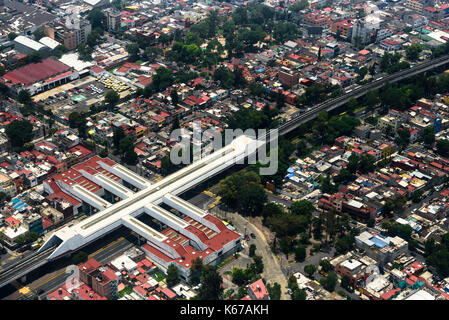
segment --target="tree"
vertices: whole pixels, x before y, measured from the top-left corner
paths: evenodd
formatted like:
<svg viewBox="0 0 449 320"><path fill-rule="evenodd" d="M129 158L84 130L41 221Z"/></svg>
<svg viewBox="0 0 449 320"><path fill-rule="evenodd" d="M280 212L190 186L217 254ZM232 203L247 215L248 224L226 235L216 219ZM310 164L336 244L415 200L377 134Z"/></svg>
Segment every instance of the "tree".
<svg viewBox="0 0 449 320"><path fill-rule="evenodd" d="M214 72L213 78L217 81L220 81L221 85L226 89L230 89L234 86L235 82L235 77L234 73L227 68L228 67L221 66L217 68L216 68Z"/></svg>
<svg viewBox="0 0 449 320"><path fill-rule="evenodd" d="M333 269L333 267L331 263L326 259L322 259L319 264L321 266L321 270L326 273L327 273Z"/></svg>
<svg viewBox="0 0 449 320"><path fill-rule="evenodd" d="M291 204L290 208L290 212L294 214L301 215L303 215L310 216L314 208L313 204L310 201L306 200L298 200L300 201L295 201Z"/></svg>
<svg viewBox="0 0 449 320"><path fill-rule="evenodd" d="M267 196L264 188L260 185L243 185L238 196L239 207L241 208L241 212L245 215L254 216L260 214L263 208L264 204L267 200Z"/></svg>
<svg viewBox="0 0 449 320"><path fill-rule="evenodd" d="M95 47L100 41L102 36L104 32L101 28L97 28L93 30L92 31L87 37L86 41L87 45L91 48ZM131 56L131 53L130 54Z"/></svg>
<svg viewBox="0 0 449 320"><path fill-rule="evenodd" d="M34 232L28 232L18 237L15 240L16 243L21 246L35 241L38 239L38 235Z"/></svg>
<svg viewBox="0 0 449 320"><path fill-rule="evenodd" d="M32 101L30 93L27 89L23 89L25 90L21 90L18 94L18 102L23 104L23 105L27 106L31 105L33 101Z"/></svg>
<svg viewBox="0 0 449 320"><path fill-rule="evenodd" d="M124 131L121 127L114 127L113 132L113 136L112 140L114 149L118 151L120 150L120 142L124 137L125 139L126 135ZM70 121L70 118L69 119Z"/></svg>
<svg viewBox="0 0 449 320"><path fill-rule="evenodd" d="M133 150L126 150L123 159L124 160L126 164L131 165L136 165L138 161L138 157L137 153Z"/></svg>
<svg viewBox="0 0 449 320"><path fill-rule="evenodd" d="M396 142L403 148L404 148L409 144L410 140L410 130L407 128L400 128L397 130L398 136L399 136L397 141Z"/></svg>
<svg viewBox="0 0 449 320"><path fill-rule="evenodd" d="M158 92L164 90L169 86L171 86L174 82L173 71L170 69L162 67L161 67L156 70L156 74L153 75L153 80L152 84L151 84L156 92Z"/></svg>
<svg viewBox="0 0 449 320"><path fill-rule="evenodd" d="M180 128L180 126L179 117L175 117L175 120L174 118L171 128L172 132L173 131Z"/></svg>
<svg viewBox="0 0 449 320"><path fill-rule="evenodd" d="M447 277L449 274L449 251L447 245L442 245L441 244L437 250L436 250L426 258L426 263L434 267L439 275L443 278Z"/></svg>
<svg viewBox="0 0 449 320"><path fill-rule="evenodd" d="M376 105L380 103L379 94L378 90L369 90L365 95L365 103L367 104L368 108L373 109Z"/></svg>
<svg viewBox="0 0 449 320"><path fill-rule="evenodd" d="M45 35L44 31L42 27L40 27L34 31L33 34L34 37L36 41L38 41L42 38L46 36Z"/></svg>
<svg viewBox="0 0 449 320"><path fill-rule="evenodd" d="M296 250L295 251L295 261L299 262L303 262L305 260L306 256L306 251L305 246L298 246Z"/></svg>
<svg viewBox="0 0 449 320"><path fill-rule="evenodd" d="M263 272L264 268L264 266L263 261L261 256L255 255L253 258L255 269L256 272L259 273L259 274Z"/></svg>
<svg viewBox="0 0 449 320"><path fill-rule="evenodd" d="M198 297L202 300L217 300L221 297L223 292L223 288L221 287L223 280L219 273L218 273L214 267L210 266L204 266L201 278L201 286L198 293Z"/></svg>
<svg viewBox="0 0 449 320"><path fill-rule="evenodd" d="M79 112L75 112L77 111L70 113L68 119L69 124L70 128L77 128L80 117L80 116Z"/></svg>
<svg viewBox="0 0 449 320"><path fill-rule="evenodd" d="M267 284L267 290L269 294L271 300L280 300L281 296L281 287L279 283L275 282L272 286L269 284Z"/></svg>
<svg viewBox="0 0 449 320"><path fill-rule="evenodd" d="M353 98L350 98L347 103L346 106L347 104L347 109L349 113L353 113L358 104L358 103L357 99Z"/></svg>
<svg viewBox="0 0 449 320"><path fill-rule="evenodd" d="M289 7L289 11L290 10L294 12L298 12L303 10L307 8L308 8L309 5L308 0L300 0L293 5Z"/></svg>
<svg viewBox="0 0 449 320"><path fill-rule="evenodd" d="M162 54L162 50L159 48L155 46L149 46L145 48L143 55L148 61L153 62L154 62L156 58L160 56Z"/></svg>
<svg viewBox="0 0 449 320"><path fill-rule="evenodd" d="M445 139L441 139L439 140L438 140L436 145L437 149L437 153L445 157L449 157L449 140Z"/></svg>
<svg viewBox="0 0 449 320"><path fill-rule="evenodd" d="M248 89L252 95L259 96L261 96L263 94L264 90L263 86L260 83L256 82L252 82L248 85Z"/></svg>
<svg viewBox="0 0 449 320"><path fill-rule="evenodd" d="M80 43L78 46L78 51L80 59L84 61L91 61L92 59L92 55L93 49L88 45L83 44L85 43Z"/></svg>
<svg viewBox="0 0 449 320"><path fill-rule="evenodd" d="M171 101L174 106L178 105L179 99L177 91L174 88L170 93Z"/></svg>
<svg viewBox="0 0 449 320"><path fill-rule="evenodd" d="M237 172L220 181L218 194L222 197L222 201L227 205L233 208L239 208L243 214L253 215L262 212L264 203L266 202L266 195L264 190L260 185L260 177L254 172L250 171L245 173L241 172Z"/></svg>
<svg viewBox="0 0 449 320"><path fill-rule="evenodd" d="M414 61L418 59L419 57L419 55L423 48L422 45L418 44L419 43L414 43L407 47L405 51L406 51L406 56L408 60Z"/></svg>
<svg viewBox="0 0 449 320"><path fill-rule="evenodd" d="M421 201L423 193L422 190L416 190L411 194L411 198L414 203L419 203Z"/></svg>
<svg viewBox="0 0 449 320"><path fill-rule="evenodd" d="M368 73L368 70L365 66L359 69L359 79L362 80L363 80Z"/></svg>
<svg viewBox="0 0 449 320"><path fill-rule="evenodd" d="M270 230L274 232L277 238L281 239L287 237L292 237L298 234L307 230L308 222L307 217L288 214L285 213L280 215L274 216L267 218L266 223Z"/></svg>
<svg viewBox="0 0 449 320"><path fill-rule="evenodd" d="M31 141L33 137L33 125L27 120L15 120L7 125L5 132L7 136L12 147L23 147L25 143Z"/></svg>
<svg viewBox="0 0 449 320"><path fill-rule="evenodd" d="M108 155L109 153L107 148L103 149L102 151L100 151L99 155L101 158L105 158L109 156Z"/></svg>
<svg viewBox="0 0 449 320"><path fill-rule="evenodd" d="M99 28L103 30L104 30L104 22L106 21L106 17L100 9L96 8L92 10L91 10L87 16L87 21L88 19L91 24L92 31L93 29Z"/></svg>
<svg viewBox="0 0 449 320"><path fill-rule="evenodd" d="M284 211L283 207L277 204L271 202L267 202L269 203L266 203L262 210L262 215L265 223L267 218L273 216L278 215L284 213Z"/></svg>
<svg viewBox="0 0 449 320"><path fill-rule="evenodd" d="M161 159L161 174L165 176L175 171L177 167L172 163L170 159L170 155L167 155Z"/></svg>
<svg viewBox="0 0 449 320"><path fill-rule="evenodd" d="M405 225L395 222L384 221L382 224L382 228L386 229L387 231L387 235L392 237L397 236L398 236L407 241L411 240L411 235L413 231L412 227L409 225Z"/></svg>
<svg viewBox="0 0 449 320"><path fill-rule="evenodd" d="M435 133L434 128L430 127L426 127L423 133L423 140L425 144L429 146L433 144L435 140Z"/></svg>
<svg viewBox="0 0 449 320"><path fill-rule="evenodd" d="M312 264L308 265L307 264L304 268L304 272L306 272L310 278L311 277L313 276L313 275L316 271L316 266Z"/></svg>
<svg viewBox="0 0 449 320"><path fill-rule="evenodd" d="M374 228L375 223L375 219L371 218L369 218L367 222L367 226L372 228L373 226Z"/></svg>
<svg viewBox="0 0 449 320"><path fill-rule="evenodd" d="M327 290L331 292L334 291L336 285L338 280L338 276L337 275L334 271L330 271L327 276L321 279L320 280L320 284Z"/></svg>
<svg viewBox="0 0 449 320"><path fill-rule="evenodd" d="M426 257L430 256L431 254L438 250L438 248L436 244L435 239L431 238L433 239L429 239L424 242L425 249L424 252L425 252L424 255Z"/></svg>
<svg viewBox="0 0 449 320"><path fill-rule="evenodd" d="M178 270L176 266L172 264L171 263L167 269L167 273L166 282L169 287L171 287L175 285L179 282L179 275Z"/></svg>
<svg viewBox="0 0 449 320"><path fill-rule="evenodd" d="M249 256L252 257L255 255L256 247L256 245L255 244L251 244L249 248Z"/></svg>
<svg viewBox="0 0 449 320"><path fill-rule="evenodd" d="M132 43L126 45L126 51L128 52L129 56L129 60L133 62L139 59L139 52L140 54L139 46L136 44Z"/></svg>
<svg viewBox="0 0 449 320"><path fill-rule="evenodd" d="M9 91L9 87L4 84L5 83L0 83L0 98L2 97L6 97ZM2 67L0 67L0 71L5 69ZM0 72L0 75L2 75L2 72Z"/></svg>
<svg viewBox="0 0 449 320"><path fill-rule="evenodd" d="M298 288L297 279L294 275L290 275L288 279L288 283L287 284L288 288L292 289L290 290L296 290L294 289Z"/></svg>
<svg viewBox="0 0 449 320"><path fill-rule="evenodd" d="M326 177L320 177L320 188L323 193L327 193L332 194L338 191L338 186L337 186L331 182L331 180L329 176L324 176Z"/></svg>
<svg viewBox="0 0 449 320"><path fill-rule="evenodd" d="M307 296L307 294L305 290L297 288L293 291L293 295L292 300L306 300Z"/></svg>
<svg viewBox="0 0 449 320"><path fill-rule="evenodd" d="M234 268L232 272L232 282L240 286L246 283L248 279L247 278L244 271L242 269L238 268Z"/></svg>
<svg viewBox="0 0 449 320"><path fill-rule="evenodd" d="M0 202L9 202L11 200L11 196L7 194L4 192L0 192Z"/></svg>
<svg viewBox="0 0 449 320"><path fill-rule="evenodd" d="M134 150L134 144L132 139L130 136L126 136L120 140L119 145L119 150L121 154L123 154L127 152L127 151Z"/></svg>
<svg viewBox="0 0 449 320"><path fill-rule="evenodd" d="M119 102L120 98L119 94L115 91L113 90L111 90L107 92L105 96L105 103L107 103L110 110L112 110L117 103Z"/></svg>
<svg viewBox="0 0 449 320"><path fill-rule="evenodd" d="M200 281L201 274L203 269L203 265L202 260L201 258L197 258L192 260L192 265L190 269L190 282L194 285L198 284Z"/></svg>
<svg viewBox="0 0 449 320"><path fill-rule="evenodd" d="M283 43L289 40L293 40L297 38L299 34L299 31L296 25L292 23L288 22L278 22L278 23L274 25L273 31L272 33L273 37L277 42L282 43Z"/></svg>
<svg viewBox="0 0 449 320"><path fill-rule="evenodd" d="M59 45L54 49L53 53L57 58L61 58L64 53L68 52L68 50L65 46L61 45Z"/></svg>
<svg viewBox="0 0 449 320"><path fill-rule="evenodd" d="M350 278L348 276L344 275L342 278L341 283L341 287L346 288L344 289L348 289L350 285Z"/></svg>

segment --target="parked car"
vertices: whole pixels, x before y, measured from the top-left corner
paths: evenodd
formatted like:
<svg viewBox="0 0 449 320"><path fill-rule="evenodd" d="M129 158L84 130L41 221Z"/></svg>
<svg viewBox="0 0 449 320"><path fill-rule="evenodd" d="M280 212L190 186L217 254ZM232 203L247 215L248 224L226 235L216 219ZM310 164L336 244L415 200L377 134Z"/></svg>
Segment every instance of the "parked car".
<svg viewBox="0 0 449 320"><path fill-rule="evenodd" d="M257 236L253 233L250 234L251 238L255 239L256 237Z"/></svg>

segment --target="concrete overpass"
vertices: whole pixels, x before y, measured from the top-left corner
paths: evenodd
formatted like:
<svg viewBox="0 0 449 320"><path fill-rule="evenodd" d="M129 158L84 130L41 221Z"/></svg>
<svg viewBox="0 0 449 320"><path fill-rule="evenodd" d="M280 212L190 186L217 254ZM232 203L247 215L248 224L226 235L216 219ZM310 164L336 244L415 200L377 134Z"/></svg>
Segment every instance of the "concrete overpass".
<svg viewBox="0 0 449 320"><path fill-rule="evenodd" d="M52 253L55 247L50 247L50 248L32 255L23 260L16 263L15 265L9 266L7 270L2 270L0 274L0 288L17 279L24 277L29 273L47 263L49 257Z"/></svg>
<svg viewBox="0 0 449 320"><path fill-rule="evenodd" d="M349 99L361 97L369 91L383 87L387 83L392 83L400 81L416 75L433 69L449 63L449 55L446 55L439 58L430 60L420 64L416 65L412 68L408 69L389 75L353 90L338 97L317 105L313 107L308 111L295 118L288 121L278 127L280 136L286 134L294 130L304 123L315 118L321 111L331 111L347 103Z"/></svg>

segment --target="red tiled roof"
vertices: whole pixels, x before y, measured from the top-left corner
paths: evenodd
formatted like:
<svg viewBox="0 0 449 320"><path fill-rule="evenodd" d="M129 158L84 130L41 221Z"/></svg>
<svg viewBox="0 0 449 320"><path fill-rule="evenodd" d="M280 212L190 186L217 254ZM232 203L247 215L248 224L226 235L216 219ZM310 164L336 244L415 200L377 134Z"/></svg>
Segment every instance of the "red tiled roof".
<svg viewBox="0 0 449 320"><path fill-rule="evenodd" d="M262 299L267 296L268 296L268 292L262 280L260 279L250 285L250 288L252 292L253 292L257 299Z"/></svg>
<svg viewBox="0 0 449 320"><path fill-rule="evenodd" d="M22 83L26 85L29 85L36 82L53 77L57 75L65 72L70 71L70 67L56 60L48 58L40 62L31 64L25 66L9 72L4 75L3 79L11 81L14 84L18 84Z"/></svg>

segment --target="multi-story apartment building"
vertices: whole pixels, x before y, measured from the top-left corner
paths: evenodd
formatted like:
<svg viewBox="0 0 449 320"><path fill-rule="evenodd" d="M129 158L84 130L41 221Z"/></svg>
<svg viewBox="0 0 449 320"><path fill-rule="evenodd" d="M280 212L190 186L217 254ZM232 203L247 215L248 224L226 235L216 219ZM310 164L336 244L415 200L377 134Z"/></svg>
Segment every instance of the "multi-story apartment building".
<svg viewBox="0 0 449 320"><path fill-rule="evenodd" d="M282 67L278 74L279 80L283 85L291 88L298 84L299 80L299 73L286 67Z"/></svg>
<svg viewBox="0 0 449 320"><path fill-rule="evenodd" d="M118 298L118 294L117 287L119 278L114 271L110 268L102 266L94 259L92 258L85 263L79 266L80 280L90 287L95 292L102 296L107 298L113 300Z"/></svg>
<svg viewBox="0 0 449 320"><path fill-rule="evenodd" d="M104 11L104 12L106 16L106 20L107 26L108 31L115 31L119 29L121 25L121 13L118 11L111 8L109 8Z"/></svg>
<svg viewBox="0 0 449 320"><path fill-rule="evenodd" d="M421 14L423 11L424 6L426 1L420 0L408 0L405 4L406 7L409 8L409 9Z"/></svg>
<svg viewBox="0 0 449 320"><path fill-rule="evenodd" d="M345 19L345 20L334 22L332 25L331 30L333 34L338 35L342 38L348 40L350 40L352 36L352 28L353 24L351 19Z"/></svg>
<svg viewBox="0 0 449 320"><path fill-rule="evenodd" d="M17 190L16 191L16 186L12 179L6 175L0 173L0 192L3 192L12 197L13 196L16 194Z"/></svg>
<svg viewBox="0 0 449 320"><path fill-rule="evenodd" d="M91 31L91 25L89 21L72 16L67 16L64 21L60 20L54 21L45 25L44 26L44 33L49 37L59 42L65 46L69 50L73 50L77 48L80 43L86 43L87 37Z"/></svg>

